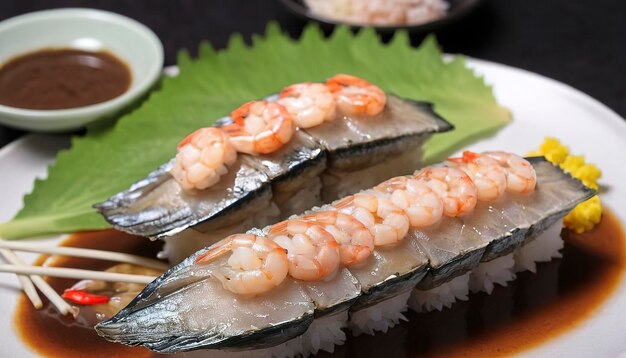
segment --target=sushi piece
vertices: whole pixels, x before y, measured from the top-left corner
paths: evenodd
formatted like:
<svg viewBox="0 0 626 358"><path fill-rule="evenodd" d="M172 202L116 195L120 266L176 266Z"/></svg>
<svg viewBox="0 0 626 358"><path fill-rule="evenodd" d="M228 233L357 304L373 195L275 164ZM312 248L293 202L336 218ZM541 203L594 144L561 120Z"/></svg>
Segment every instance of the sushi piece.
<svg viewBox="0 0 626 358"><path fill-rule="evenodd" d="M431 104L399 98L383 92L375 86L353 76L337 75L325 84L297 84L266 100L249 102L212 126L199 131L223 131L229 139L223 140L217 133L210 143L236 148L236 159L215 157L198 169L195 163L184 166L185 161L174 159L124 191L94 206L116 229L152 238L168 239L164 253L173 263L226 236L255 227L262 227L307 209L372 186L389 176L407 174L407 169L421 166L422 144L434 133L450 130L452 126L433 112ZM204 158L200 154L209 139L197 139L200 134L194 133L180 144L178 158ZM317 86L322 86L333 101L332 112L319 116L311 115L308 103L313 101L318 112L322 106ZM264 116L270 116L265 127L273 130L271 140L252 138L247 133L257 127ZM197 182L196 176L201 172L209 176ZM311 122L311 118L326 119ZM262 107L255 116L256 107ZM184 146L196 145L190 149Z"/></svg>
<svg viewBox="0 0 626 358"><path fill-rule="evenodd" d="M534 254L550 236L558 236L559 220L576 205L592 196L595 192L542 158L514 159L524 164L524 170L499 163L506 173L506 189L488 201L483 194L486 187L478 179L455 167L438 166L426 168L410 176L393 178L373 188L265 228L231 236L210 247L197 252L147 286L128 306L112 318L97 325L97 332L108 340L129 345L143 345L155 351L169 353L201 349L246 350L263 349L264 354L281 356L310 353L342 343L345 338L341 328L348 327L356 334L384 331L402 319L408 304L421 312L450 305L456 298L465 299L470 286L476 290L489 290L487 286L511 279L501 275L502 270L511 270L511 258L525 265L538 257ZM503 255L496 259L485 255L491 246L506 247L506 240L513 240L509 248L497 251ZM525 232L523 239L515 242L514 232ZM558 238L550 251L558 253ZM521 177L526 187L515 186ZM496 213L491 204L504 208Z"/></svg>

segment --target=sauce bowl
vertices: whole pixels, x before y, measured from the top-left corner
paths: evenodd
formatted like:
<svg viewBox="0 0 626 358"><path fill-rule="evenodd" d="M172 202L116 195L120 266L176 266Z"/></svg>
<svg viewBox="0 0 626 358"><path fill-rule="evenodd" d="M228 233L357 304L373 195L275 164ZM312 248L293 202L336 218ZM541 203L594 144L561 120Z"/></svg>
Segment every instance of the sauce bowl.
<svg viewBox="0 0 626 358"><path fill-rule="evenodd" d="M163 47L157 36L147 27L132 19L110 12L92 9L81 9L77 8L39 11L11 18L0 23L0 66L16 56L44 49L77 49L87 51L108 51L127 64L132 77L130 86L126 92L112 99L96 104L66 109L36 110L0 105L0 123L17 128L44 132L64 131L79 128L94 120L114 115L137 100L153 86L159 77L163 67Z"/></svg>

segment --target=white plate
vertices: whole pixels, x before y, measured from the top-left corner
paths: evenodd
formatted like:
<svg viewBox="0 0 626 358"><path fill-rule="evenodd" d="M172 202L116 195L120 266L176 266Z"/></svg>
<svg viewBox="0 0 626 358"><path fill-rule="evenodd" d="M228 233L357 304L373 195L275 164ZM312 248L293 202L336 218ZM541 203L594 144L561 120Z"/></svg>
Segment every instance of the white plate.
<svg viewBox="0 0 626 358"><path fill-rule="evenodd" d="M491 138L480 141L469 148L476 150L499 149L522 153L537 147L545 136L555 136L570 146L572 153L584 153L589 161L597 164L603 171L602 185L608 189L603 194L603 202L612 209L623 223L626 212L626 170L621 155L626 152L626 121L594 99L568 86L535 74L502 65L472 59L468 63L486 78L487 82L494 85L495 94L500 102L512 110L514 117L513 123ZM623 338L626 325L623 320L626 315L626 281L622 283L616 293L602 306L598 312L580 326L541 346L521 354L527 356L566 356L570 357L607 356L613 357L626 353L626 342ZM26 137L0 150L0 171L2 178L0 189L0 222L8 220L21 206L21 194L30 191L33 178L45 175L45 166L53 161L55 149L67 145L67 139L39 135ZM17 280L11 275L2 275L0 279L0 345L3 355L24 357L30 354L15 336L12 330L12 319L18 287Z"/></svg>

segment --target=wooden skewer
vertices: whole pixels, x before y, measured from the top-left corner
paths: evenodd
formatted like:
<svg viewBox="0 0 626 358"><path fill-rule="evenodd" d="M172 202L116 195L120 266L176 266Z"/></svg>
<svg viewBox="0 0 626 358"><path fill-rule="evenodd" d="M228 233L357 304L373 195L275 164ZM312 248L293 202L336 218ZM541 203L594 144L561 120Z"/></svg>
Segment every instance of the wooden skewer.
<svg viewBox="0 0 626 358"><path fill-rule="evenodd" d="M33 283L28 276L24 275L17 275L18 280L19 280L23 290L36 309L40 309L43 307L43 303L37 292ZM13 252L7 249L0 249L0 253L5 257L6 261L10 263L15 265L19 265L20 260Z"/></svg>
<svg viewBox="0 0 626 358"><path fill-rule="evenodd" d="M151 276L126 274L97 271L69 268L52 267L32 266L8 265L0 265L0 272L5 272L18 274L41 275L66 278L98 280L114 282L122 282L143 284L147 284L153 281L157 277Z"/></svg>
<svg viewBox="0 0 626 358"><path fill-rule="evenodd" d="M32 282L50 301L57 309L62 315L66 315L70 314L75 315L77 311L65 301L43 278L39 276L33 275L29 275ZM26 266L25 262L18 257L17 255L13 254L12 258L6 258L15 265L21 265L17 267L29 268L31 266ZM1 265L4 266L12 266L10 265Z"/></svg>
<svg viewBox="0 0 626 358"><path fill-rule="evenodd" d="M80 248L57 246L42 246L19 242L12 242L0 240L0 248L5 248L16 251L21 251L59 255L97 259L133 264L152 268L165 271L170 267L168 265L160 261L139 256L124 253Z"/></svg>

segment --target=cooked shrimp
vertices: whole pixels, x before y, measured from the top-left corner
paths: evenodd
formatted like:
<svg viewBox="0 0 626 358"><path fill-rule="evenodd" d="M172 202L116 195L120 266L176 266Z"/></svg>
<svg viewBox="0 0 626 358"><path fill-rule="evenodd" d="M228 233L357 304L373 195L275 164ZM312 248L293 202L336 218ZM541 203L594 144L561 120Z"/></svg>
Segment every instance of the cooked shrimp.
<svg viewBox="0 0 626 358"><path fill-rule="evenodd" d="M374 116L380 113L384 109L386 102L386 95L384 91L378 87L363 79L351 75L343 74L338 74L327 80L326 83L329 88L335 95L338 109L342 112L349 115L363 115Z"/></svg>
<svg viewBox="0 0 626 358"><path fill-rule="evenodd" d="M339 245L335 240L333 236L321 226L296 217L276 224L271 227L269 233L270 237L279 245L287 250L289 265L289 275L295 278L306 281L315 281L330 277L338 270L340 263Z"/></svg>
<svg viewBox="0 0 626 358"><path fill-rule="evenodd" d="M469 176L464 172L458 169L450 167L427 167L415 173L414 177L420 179L426 180L429 186L443 201L444 206L443 211L444 215L451 217L458 217L470 213L476 205L477 201L477 191L476 187Z"/></svg>
<svg viewBox="0 0 626 358"><path fill-rule="evenodd" d="M402 209L409 219L411 227L422 227L431 225L439 221L443 214L443 201L430 187L426 181L418 179L405 177L396 177L388 180L378 185L375 189L389 194L391 202L398 207Z"/></svg>
<svg viewBox="0 0 626 358"><path fill-rule="evenodd" d="M497 160L488 156L468 151L464 151L462 157L449 158L448 161L465 172L470 176L477 188L477 198L481 201L493 201L498 199L505 192L507 185L507 173L500 165Z"/></svg>
<svg viewBox="0 0 626 358"><path fill-rule="evenodd" d="M409 220L403 211L382 195L378 195L373 191L356 194L348 197L335 204L334 207L341 212L351 215L365 225L370 231L374 237L374 242L375 246L392 246L397 244L402 241L407 234L410 224Z"/></svg>
<svg viewBox="0 0 626 358"><path fill-rule="evenodd" d="M507 190L514 193L528 193L534 190L536 185L536 173L532 165L525 159L514 154L500 151L495 151L491 152L484 152L483 155L493 158L505 169L507 176Z"/></svg>
<svg viewBox="0 0 626 358"><path fill-rule="evenodd" d="M284 106L295 120L299 128L310 128L321 124L325 121L332 121L335 117L335 109L336 105L334 96L330 91L327 86L321 83L298 83L287 87L280 92L278 103Z"/></svg>
<svg viewBox="0 0 626 358"><path fill-rule="evenodd" d="M180 142L177 148L178 152L173 166L170 173L184 190L205 189L213 185L219 181L219 177L227 172L227 166L235 162L237 154L227 135L220 129L213 127L199 129L188 136Z"/></svg>
<svg viewBox="0 0 626 358"><path fill-rule="evenodd" d="M229 135L233 144L238 151L251 154L266 154L271 153L279 149L290 140L296 130L295 123L285 107L277 103L265 101L252 101L243 105L231 113L231 117L235 123L222 127Z"/></svg>
<svg viewBox="0 0 626 358"><path fill-rule="evenodd" d="M352 216L334 211L325 211L305 216L301 219L311 222L323 225L325 230L331 234L340 245L339 249L341 262L342 266L351 266L361 263L369 257L374 248L374 238L369 229L364 226L361 222Z"/></svg>
<svg viewBox="0 0 626 358"><path fill-rule="evenodd" d="M214 245L205 253L196 259L197 264L207 264L221 256L231 252L228 262L229 267L223 267L215 271L214 275L222 284L225 289L238 294L251 295L257 295L268 291L281 284L289 272L289 264L286 251L271 239L250 234L236 234L228 237Z"/></svg>

